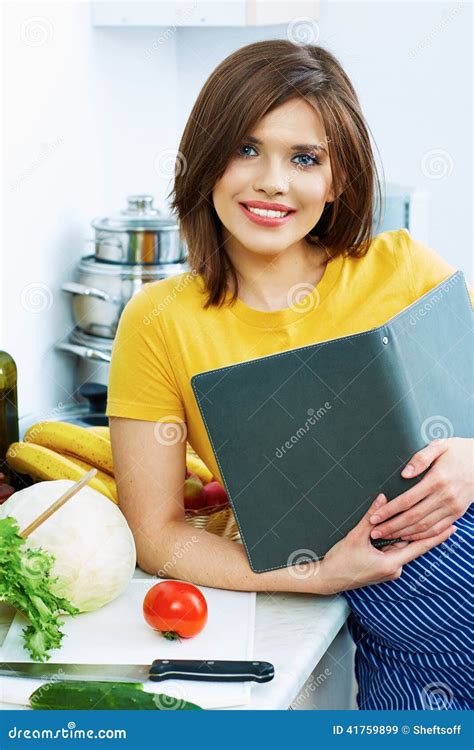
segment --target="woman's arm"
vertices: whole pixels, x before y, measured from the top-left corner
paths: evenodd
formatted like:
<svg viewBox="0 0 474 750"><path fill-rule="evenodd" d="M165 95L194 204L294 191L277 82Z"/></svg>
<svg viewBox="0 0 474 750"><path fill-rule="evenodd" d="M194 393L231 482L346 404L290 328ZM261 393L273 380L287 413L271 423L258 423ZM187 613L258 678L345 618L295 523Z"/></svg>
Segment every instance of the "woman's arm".
<svg viewBox="0 0 474 750"><path fill-rule="evenodd" d="M370 544L371 523L368 518L378 506L376 500L358 525L329 551L324 560L305 563L305 567L289 567L257 574L251 571L243 545L189 525L184 517L184 484L186 449L185 430L178 424L176 434L181 430L182 440L168 442L160 438L162 423L131 419L110 417L110 430L120 508L124 514L135 538L138 565L146 572L159 577L170 577L216 588L247 591L281 591L328 594L399 577L403 564L445 540L454 531L454 527L435 537L410 544L404 542L379 551ZM379 495L379 506L388 501Z"/></svg>

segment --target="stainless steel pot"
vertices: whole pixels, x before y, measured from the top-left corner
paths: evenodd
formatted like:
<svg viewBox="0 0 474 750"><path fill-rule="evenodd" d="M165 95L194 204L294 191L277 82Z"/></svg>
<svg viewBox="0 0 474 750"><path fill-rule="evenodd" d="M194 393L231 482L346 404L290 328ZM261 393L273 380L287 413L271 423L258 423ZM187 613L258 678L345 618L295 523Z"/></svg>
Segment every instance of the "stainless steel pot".
<svg viewBox="0 0 474 750"><path fill-rule="evenodd" d="M63 421L85 427L96 425L108 425L109 421L106 415L107 389L106 385L92 381L87 381L77 389L76 399L65 404L61 404L54 416L54 421ZM20 438L22 441L28 429L38 422L51 419L51 410L45 410L38 413L29 413L21 418L19 426Z"/></svg>
<svg viewBox="0 0 474 750"><path fill-rule="evenodd" d="M77 266L78 282L68 282L62 285L62 290L72 296L72 307L75 324L86 333L93 336L114 339L120 316L127 301L147 283L190 271L186 262L155 265L136 264L136 265L109 263L97 261L95 256L84 256Z"/></svg>
<svg viewBox="0 0 474 750"><path fill-rule="evenodd" d="M90 223L95 230L95 255L98 260L116 263L157 264L180 262L184 260L187 254L186 244L180 239L178 223L170 217L164 216L161 211L153 207L153 197L148 195L132 195L127 198L128 207L115 216L95 219Z"/></svg>
<svg viewBox="0 0 474 750"><path fill-rule="evenodd" d="M75 389L81 389L83 385L93 382L104 386L108 385L109 368L113 343L111 339L86 334L76 327L67 341L56 343L55 350L63 351L77 358L76 366L74 371Z"/></svg>

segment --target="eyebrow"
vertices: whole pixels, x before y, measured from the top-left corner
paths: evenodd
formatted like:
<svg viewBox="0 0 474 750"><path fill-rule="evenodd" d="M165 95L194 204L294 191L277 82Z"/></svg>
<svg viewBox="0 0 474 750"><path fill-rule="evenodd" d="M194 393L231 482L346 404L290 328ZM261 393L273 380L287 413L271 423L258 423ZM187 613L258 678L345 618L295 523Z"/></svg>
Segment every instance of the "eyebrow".
<svg viewBox="0 0 474 750"><path fill-rule="evenodd" d="M292 146L291 145L290 150L293 151L305 150L312 151L324 151L326 154L327 152L326 148L318 144L296 144ZM255 137L251 136L247 136L242 140L248 141L254 143L261 146L263 142Z"/></svg>

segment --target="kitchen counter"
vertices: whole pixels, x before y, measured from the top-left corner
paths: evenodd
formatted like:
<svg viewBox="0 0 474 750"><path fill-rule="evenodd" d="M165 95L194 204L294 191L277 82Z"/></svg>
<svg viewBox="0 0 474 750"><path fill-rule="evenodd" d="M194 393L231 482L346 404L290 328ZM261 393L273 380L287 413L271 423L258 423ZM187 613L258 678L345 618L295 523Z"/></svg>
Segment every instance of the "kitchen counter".
<svg viewBox="0 0 474 750"><path fill-rule="evenodd" d="M252 684L251 701L247 704L224 710L307 709L355 709L355 684L353 674L353 658L354 648L345 623L350 609L342 596L336 595L327 597L293 593L273 593L258 592L256 599L256 621L254 657L259 660L270 661L275 667L275 678L268 683ZM0 605L0 645L4 639L13 615L13 609ZM0 709L29 710L24 706L0 702Z"/></svg>
<svg viewBox="0 0 474 750"><path fill-rule="evenodd" d="M356 682L354 676L354 646L348 632L346 622L350 610L342 595L325 596L291 593L258 592L256 598L256 612L254 658L271 662L275 668L275 677L271 682L260 684L252 683L250 703L224 710L262 710L355 709ZM13 609L0 604L0 644L2 644L14 613ZM33 423L39 420L35 418L22 418L20 425L20 436ZM24 706L2 703L0 694L0 709L29 710ZM138 575L145 575L137 568Z"/></svg>

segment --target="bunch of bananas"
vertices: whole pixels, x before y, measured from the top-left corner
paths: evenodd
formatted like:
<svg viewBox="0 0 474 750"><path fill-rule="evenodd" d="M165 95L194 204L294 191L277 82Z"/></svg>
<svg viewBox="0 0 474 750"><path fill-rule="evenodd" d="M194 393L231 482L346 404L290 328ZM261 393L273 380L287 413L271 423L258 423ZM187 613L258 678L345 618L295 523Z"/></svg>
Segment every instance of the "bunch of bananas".
<svg viewBox="0 0 474 750"><path fill-rule="evenodd" d="M114 476L114 469L109 427L105 426L96 426L85 428L68 422L42 421L31 426L24 435L23 441L10 444L6 456L7 464L16 472L29 475L35 481L66 479L78 481L93 467L98 471L88 485L97 490L117 504L118 500L117 488ZM205 483L212 479L211 473L189 444L187 444L186 465L189 472L197 474Z"/></svg>

